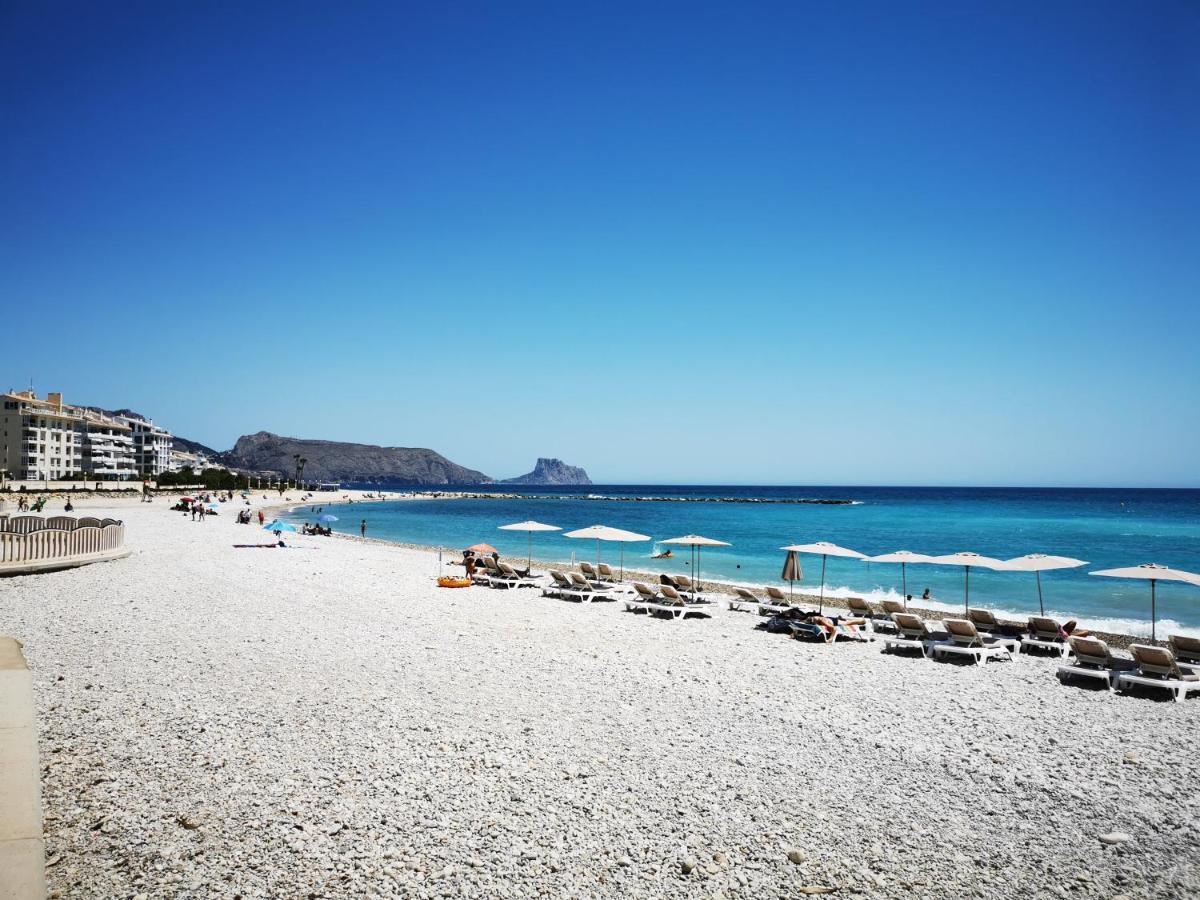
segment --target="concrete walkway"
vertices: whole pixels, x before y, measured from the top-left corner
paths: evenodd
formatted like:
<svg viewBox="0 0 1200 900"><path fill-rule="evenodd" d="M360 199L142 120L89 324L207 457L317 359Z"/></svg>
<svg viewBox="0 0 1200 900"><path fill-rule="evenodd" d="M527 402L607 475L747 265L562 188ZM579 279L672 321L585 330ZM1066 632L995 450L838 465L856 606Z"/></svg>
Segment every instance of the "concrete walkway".
<svg viewBox="0 0 1200 900"><path fill-rule="evenodd" d="M10 637L0 636L0 900L43 900L46 895L38 739L31 678L18 642Z"/></svg>

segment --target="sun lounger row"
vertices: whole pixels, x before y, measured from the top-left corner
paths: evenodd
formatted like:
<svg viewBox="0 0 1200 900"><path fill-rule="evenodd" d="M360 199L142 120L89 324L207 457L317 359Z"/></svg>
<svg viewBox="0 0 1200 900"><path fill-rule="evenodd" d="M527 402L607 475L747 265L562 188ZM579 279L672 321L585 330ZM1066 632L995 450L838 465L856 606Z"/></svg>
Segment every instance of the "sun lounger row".
<svg viewBox="0 0 1200 900"><path fill-rule="evenodd" d="M642 583L634 582L634 595L628 595L624 598L627 611L642 611L675 619L682 619L690 613L709 613L713 606L711 601L698 595L694 599L679 592L676 588L666 584L657 585L657 590Z"/></svg>
<svg viewBox="0 0 1200 900"><path fill-rule="evenodd" d="M543 596L582 602L611 601L618 599L619 594L623 593L617 585L591 581L582 574L578 573L565 574L556 570L550 570L551 583L543 588Z"/></svg>
<svg viewBox="0 0 1200 900"><path fill-rule="evenodd" d="M936 632L921 617L908 613L893 613L891 617L896 628L896 635L884 638L884 649L886 653L897 649L918 650L927 658L936 658L944 656L956 656L969 658L977 664L982 664L991 659L1002 660L1012 660L1015 649L1011 642L993 639L980 633L972 621L961 619L947 619L940 622L941 630Z"/></svg>
<svg viewBox="0 0 1200 900"><path fill-rule="evenodd" d="M615 576L610 567L606 564L601 563L595 566L587 562L581 562L579 567L584 578L588 581L594 583L598 582L614 584L620 583L620 580Z"/></svg>
<svg viewBox="0 0 1200 900"><path fill-rule="evenodd" d="M1074 678L1083 678L1103 681L1108 688L1122 690L1135 685L1169 690L1176 702L1182 701L1188 693L1200 692L1200 639L1171 636L1169 648L1136 644L1129 646L1130 660L1115 656L1104 641L1091 636L1072 637L1070 641L1075 660L1073 664L1058 667L1057 676L1065 683ZM1180 654L1186 655L1191 661L1184 661Z"/></svg>
<svg viewBox="0 0 1200 900"><path fill-rule="evenodd" d="M499 588L534 586L539 585L539 579L529 573L519 573L510 565L487 557L480 561L480 566L471 576L472 581L478 585Z"/></svg>

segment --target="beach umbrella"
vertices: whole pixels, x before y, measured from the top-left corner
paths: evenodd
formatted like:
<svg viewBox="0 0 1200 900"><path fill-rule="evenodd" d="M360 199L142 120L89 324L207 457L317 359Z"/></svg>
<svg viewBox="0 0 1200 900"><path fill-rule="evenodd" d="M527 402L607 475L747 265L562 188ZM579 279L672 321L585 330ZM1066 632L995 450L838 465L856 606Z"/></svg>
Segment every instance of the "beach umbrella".
<svg viewBox="0 0 1200 900"><path fill-rule="evenodd" d="M524 531L527 533L528 543L528 555L527 566L531 569L532 537L532 533L538 532L561 531L560 527L532 521L524 521L526 522L515 523L507 525L499 526L499 530Z"/></svg>
<svg viewBox="0 0 1200 900"><path fill-rule="evenodd" d="M1006 565L1003 561L985 556L972 552L960 552L958 553L932 557L926 561L931 564L960 566L964 567L964 611L969 610L969 574L972 567L999 570L1004 569Z"/></svg>
<svg viewBox="0 0 1200 900"><path fill-rule="evenodd" d="M295 532L296 530L295 526L289 523L278 520L274 520L263 527L263 530L266 530L276 532Z"/></svg>
<svg viewBox="0 0 1200 900"><path fill-rule="evenodd" d="M810 544L786 546L780 549L791 552L821 555L822 559L820 598L820 612L823 612L823 595L825 579L826 560L830 556L860 559L865 559L864 555L856 551L841 547L832 543L823 541Z"/></svg>
<svg viewBox="0 0 1200 900"><path fill-rule="evenodd" d="M565 533L564 537L575 539L594 539L597 543L597 567L600 560L600 541L621 543L621 575L623 579L623 543L630 542L638 542L651 540L649 536L601 525L594 525L585 528Z"/></svg>
<svg viewBox="0 0 1200 900"><path fill-rule="evenodd" d="M732 546L727 542L692 534L661 541L662 544L675 545L685 545L690 547L692 552L692 578L693 588L692 595L694 600L699 583L700 547Z"/></svg>
<svg viewBox="0 0 1200 900"><path fill-rule="evenodd" d="M912 563L932 563L932 557L906 550L865 558L867 562L900 563L902 572L902 585L904 604L906 611L908 596L906 582L906 565Z"/></svg>
<svg viewBox="0 0 1200 900"><path fill-rule="evenodd" d="M325 523L331 523L335 522L339 520L337 516L330 514L324 514L319 517L318 521Z"/></svg>
<svg viewBox="0 0 1200 900"><path fill-rule="evenodd" d="M1151 592L1152 630L1151 639L1156 641L1156 585L1159 580L1176 581L1200 586L1200 574L1177 570L1154 563L1147 563L1142 565L1090 572L1089 575L1146 580L1150 580Z"/></svg>
<svg viewBox="0 0 1200 900"><path fill-rule="evenodd" d="M182 496L181 498L180 496L180 501L185 502L193 502L194 500L195 499L189 496Z"/></svg>
<svg viewBox="0 0 1200 900"><path fill-rule="evenodd" d="M469 551L479 555L490 555L498 553L495 548L489 544L481 542L466 548Z"/></svg>
<svg viewBox="0 0 1200 900"><path fill-rule="evenodd" d="M791 601L794 588L794 581L803 579L803 574L798 554L794 551L789 551L785 558L784 567L781 574L781 580L787 580L789 583L789 601Z"/></svg>
<svg viewBox="0 0 1200 900"><path fill-rule="evenodd" d="M1042 587L1040 577L1041 572L1069 568L1076 568L1087 564L1086 561L1071 558L1034 553L1005 561L1003 570L1010 571L1032 572L1036 573L1040 614L1045 616Z"/></svg>

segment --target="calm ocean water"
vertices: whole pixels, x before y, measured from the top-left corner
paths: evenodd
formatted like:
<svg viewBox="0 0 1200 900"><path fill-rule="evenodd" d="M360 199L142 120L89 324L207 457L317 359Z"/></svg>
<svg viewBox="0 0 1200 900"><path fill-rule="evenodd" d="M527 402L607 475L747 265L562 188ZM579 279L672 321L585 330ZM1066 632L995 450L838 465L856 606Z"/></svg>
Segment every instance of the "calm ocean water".
<svg viewBox="0 0 1200 900"><path fill-rule="evenodd" d="M507 556L525 556L527 535L497 530L503 524L532 519L569 530L600 523L651 535L656 541L692 532L730 542L733 546L703 553L701 577L758 585L779 583L784 544L829 541L872 555L903 549L935 555L967 550L1003 559L1036 552L1089 560L1083 569L1042 574L1047 610L1115 631L1149 632L1149 584L1088 576L1090 570L1151 562L1200 572L1200 490L645 486L515 489L533 497L511 500L418 500L325 507L342 519L333 527L356 534L359 520L365 516L372 537L457 549L484 540ZM1019 615L1038 612L1036 586L1033 574L971 571L971 603ZM900 567L830 558L826 570L827 595L857 594L874 599L900 594ZM1158 592L1159 635L1176 628L1200 634L1200 588L1162 582ZM917 598L928 587L937 605L961 609L963 585L962 570L923 565L908 567L908 589ZM566 539L553 533L533 535L533 556L547 560L595 559L596 543ZM624 545L626 565L653 571L689 572L687 548L677 548L674 560L650 560L654 542ZM854 505L816 505L787 503L637 502L629 498L651 497L771 499L849 499ZM820 557L802 557L805 588L815 588L820 580ZM601 545L602 560L616 564L619 545ZM315 516L303 507L292 516L298 521Z"/></svg>

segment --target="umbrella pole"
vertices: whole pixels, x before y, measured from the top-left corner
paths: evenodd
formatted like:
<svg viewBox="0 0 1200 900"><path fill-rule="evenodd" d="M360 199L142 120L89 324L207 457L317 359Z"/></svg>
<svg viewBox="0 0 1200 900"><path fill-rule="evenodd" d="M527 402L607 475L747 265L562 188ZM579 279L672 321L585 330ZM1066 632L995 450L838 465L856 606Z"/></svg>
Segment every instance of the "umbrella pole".
<svg viewBox="0 0 1200 900"><path fill-rule="evenodd" d="M527 533L528 541L528 550L527 567L527 571L531 571L531 565L532 531Z"/></svg>
<svg viewBox="0 0 1200 900"><path fill-rule="evenodd" d="M1152 641L1156 641L1156 580L1151 578L1152 615Z"/></svg>
<svg viewBox="0 0 1200 900"><path fill-rule="evenodd" d="M905 611L907 611L907 602L906 573L906 565L903 561L901 564L902 568L902 580L903 600Z"/></svg>
<svg viewBox="0 0 1200 900"><path fill-rule="evenodd" d="M1043 618L1045 615L1042 588L1040 580L1040 571L1035 573L1037 580L1039 603L1040 614Z"/></svg>
<svg viewBox="0 0 1200 900"><path fill-rule="evenodd" d="M620 553L620 580L624 581L623 580L623 544L622 542L619 549Z"/></svg>
<svg viewBox="0 0 1200 900"><path fill-rule="evenodd" d="M819 601L819 612L823 615L823 594L825 579L825 569L827 556L823 554L822 557L822 564L821 583Z"/></svg>

